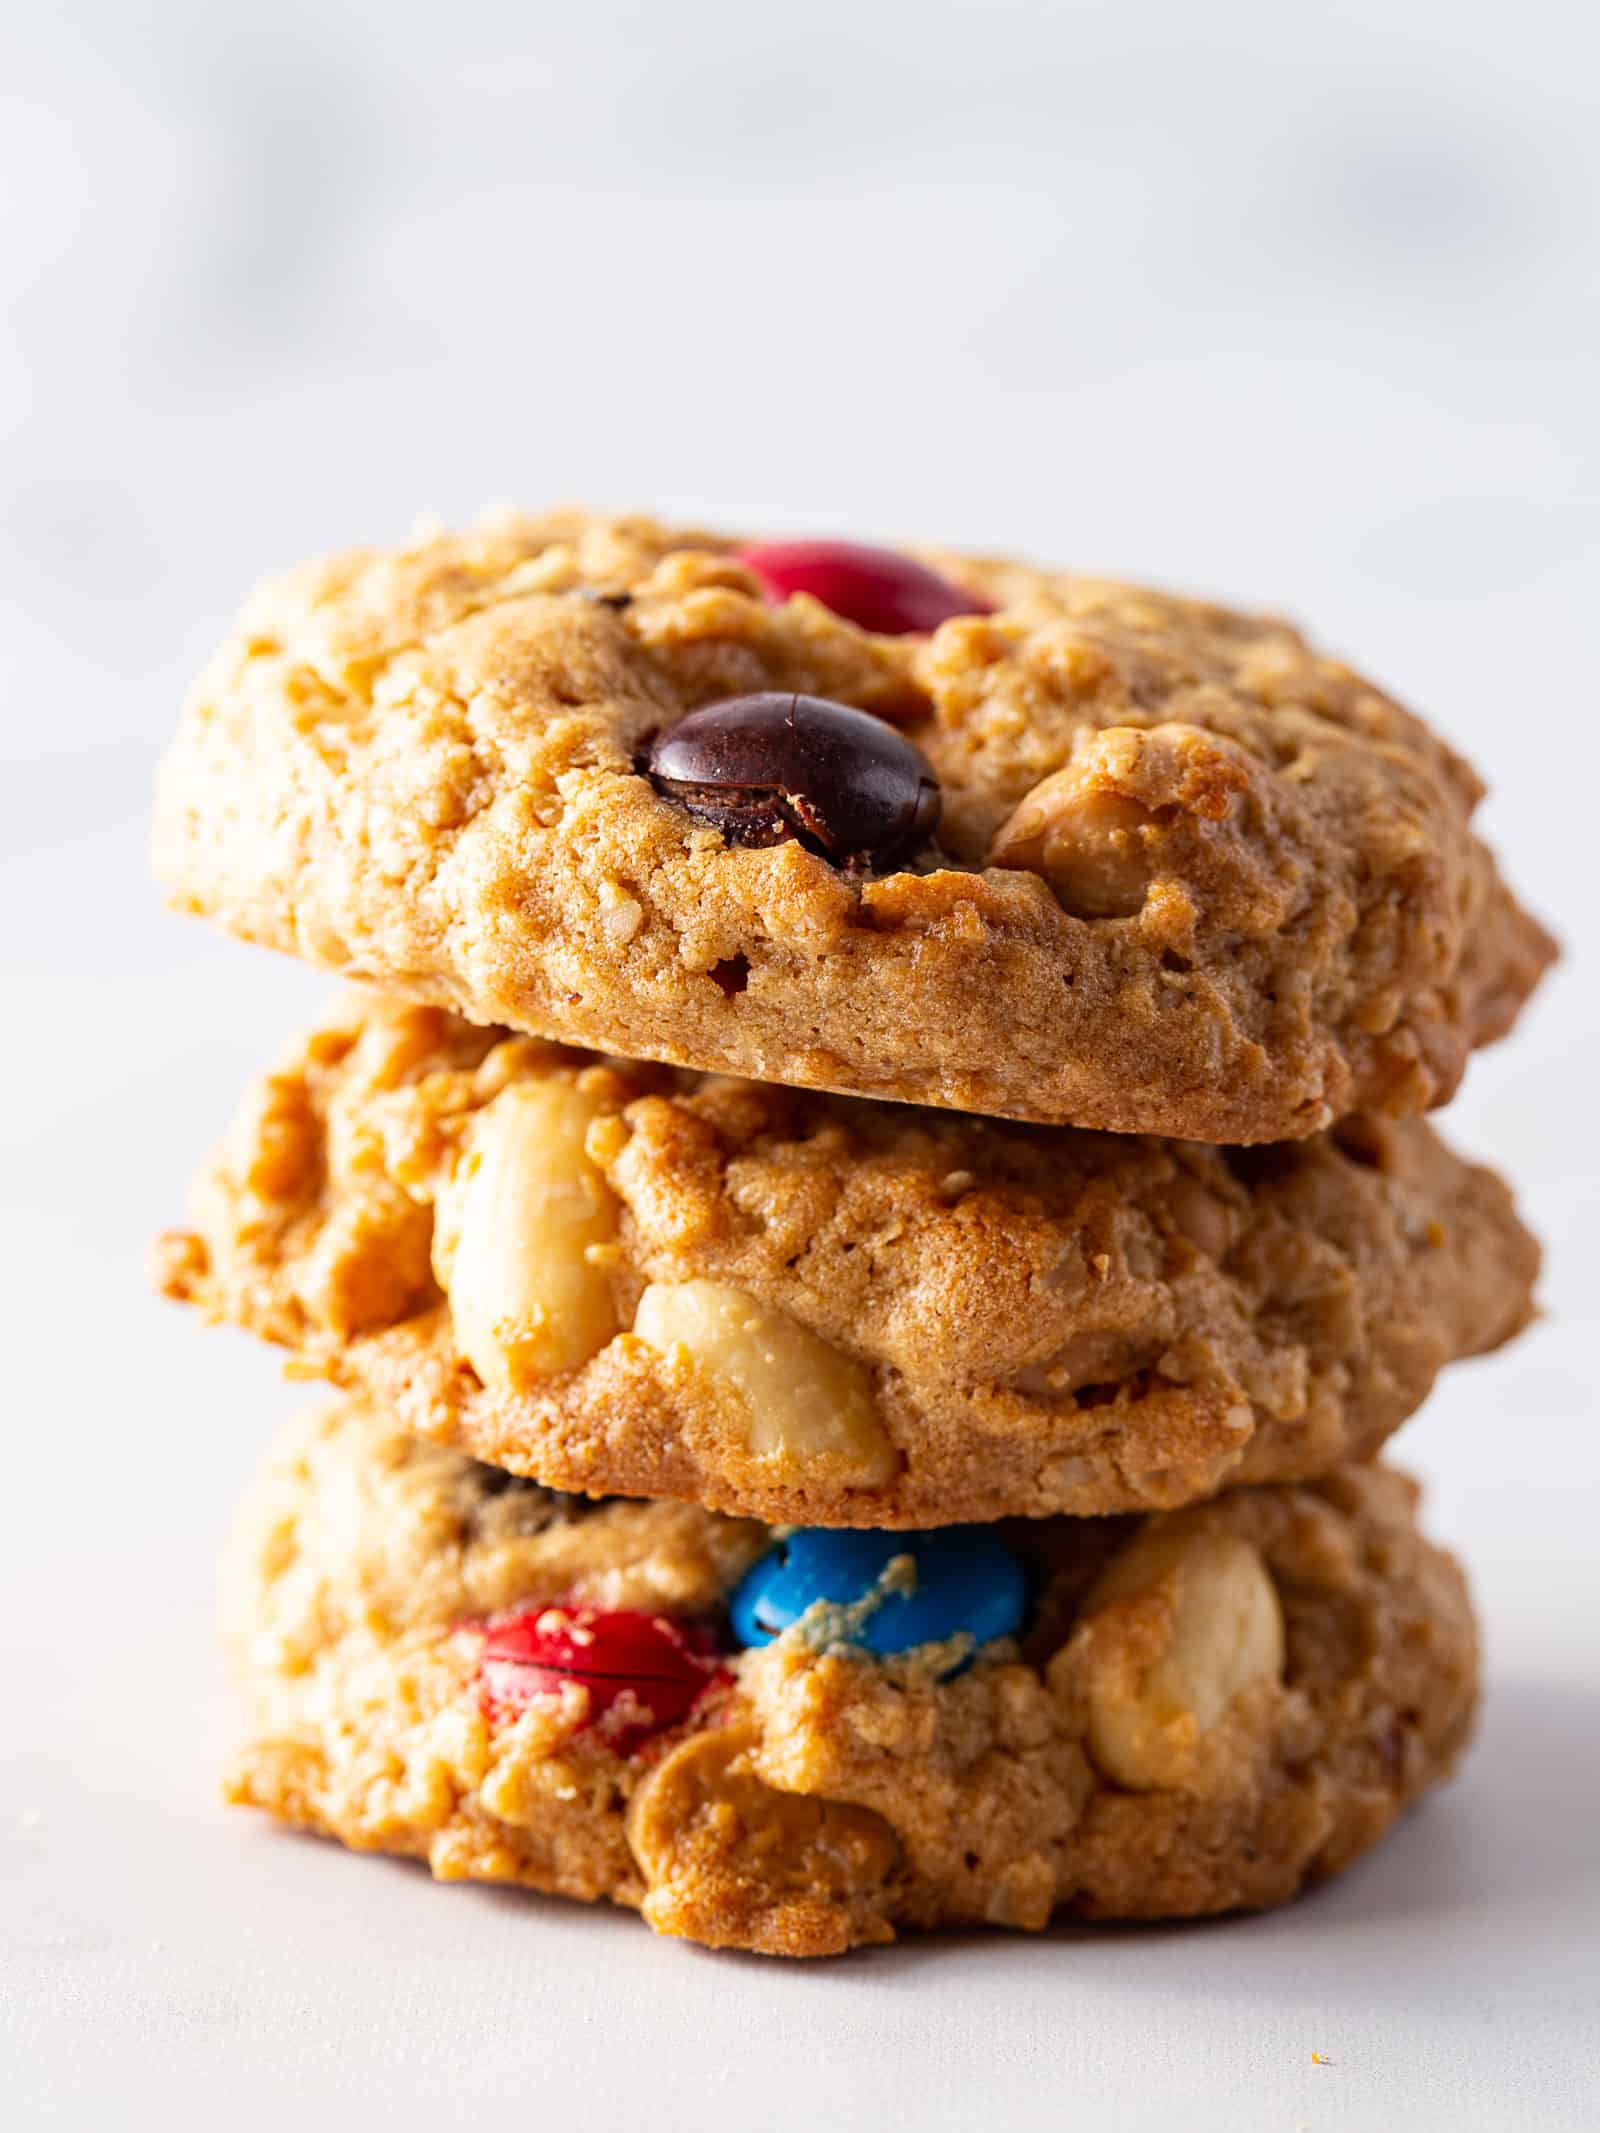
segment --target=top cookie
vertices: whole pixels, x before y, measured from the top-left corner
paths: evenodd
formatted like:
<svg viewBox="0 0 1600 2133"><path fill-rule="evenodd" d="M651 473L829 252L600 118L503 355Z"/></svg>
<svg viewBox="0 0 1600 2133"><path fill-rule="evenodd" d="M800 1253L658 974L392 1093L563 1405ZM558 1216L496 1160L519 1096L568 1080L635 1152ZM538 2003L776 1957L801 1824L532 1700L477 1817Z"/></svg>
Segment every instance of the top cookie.
<svg viewBox="0 0 1600 2133"><path fill-rule="evenodd" d="M1480 787L1468 767L1412 715L1280 621L1004 562L938 558L945 583L839 556L812 557L567 511L340 557L264 586L199 681L160 780L154 857L177 902L258 941L491 1022L629 1055L765 1079L1056 1123L1238 1143L1304 1137L1350 1111L1415 1113L1450 1096L1472 1046L1504 1033L1554 953L1469 828ZM735 697L769 699L681 726L687 715Z"/></svg>

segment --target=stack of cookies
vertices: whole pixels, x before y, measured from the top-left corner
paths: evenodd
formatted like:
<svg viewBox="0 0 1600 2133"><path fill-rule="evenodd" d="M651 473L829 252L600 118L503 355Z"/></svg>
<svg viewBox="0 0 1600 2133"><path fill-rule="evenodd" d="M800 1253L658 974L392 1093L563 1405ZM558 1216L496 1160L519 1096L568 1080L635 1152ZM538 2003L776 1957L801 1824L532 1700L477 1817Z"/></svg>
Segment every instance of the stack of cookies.
<svg viewBox="0 0 1600 2133"><path fill-rule="evenodd" d="M1376 1456L1449 1362L1502 1344L1529 1320L1538 1252L1496 1176L1457 1157L1419 1115L1450 1096L1472 1048L1505 1032L1554 953L1471 831L1475 777L1423 724L1282 622L1015 564L819 543L760 545L567 512L325 561L260 591L197 686L160 784L156 862L181 907L364 984L255 1088L158 1263L166 1292L278 1343L339 1396L287 1430L244 1507L226 1575L227 1634L255 1714L227 1790L286 1822L480 1879L635 1906L656 1929L718 1946L823 1955L914 1927L1183 1916L1274 1904L1346 1865L1455 1764L1473 1717L1477 1642L1461 1571L1417 1529L1415 1486Z"/></svg>

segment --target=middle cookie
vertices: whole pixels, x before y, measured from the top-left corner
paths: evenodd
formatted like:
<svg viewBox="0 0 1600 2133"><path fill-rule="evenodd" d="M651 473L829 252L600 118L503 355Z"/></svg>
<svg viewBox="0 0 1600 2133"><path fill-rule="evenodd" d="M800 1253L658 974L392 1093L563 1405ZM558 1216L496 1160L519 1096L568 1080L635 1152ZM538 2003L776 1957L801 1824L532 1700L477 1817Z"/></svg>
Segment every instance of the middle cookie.
<svg viewBox="0 0 1600 2133"><path fill-rule="evenodd" d="M166 1291L285 1345L327 1377L378 1396L414 1431L561 1490L682 1498L772 1523L893 1527L1174 1507L1238 1484L1305 1480L1372 1453L1421 1401L1444 1362L1500 1345L1528 1321L1539 1253L1498 1178L1455 1157L1424 1122L1347 1121L1330 1135L1243 1150L994 1121L609 1060L466 1023L440 1011L363 997L259 1084L199 1188L193 1229L161 1240L157 1275Z"/></svg>

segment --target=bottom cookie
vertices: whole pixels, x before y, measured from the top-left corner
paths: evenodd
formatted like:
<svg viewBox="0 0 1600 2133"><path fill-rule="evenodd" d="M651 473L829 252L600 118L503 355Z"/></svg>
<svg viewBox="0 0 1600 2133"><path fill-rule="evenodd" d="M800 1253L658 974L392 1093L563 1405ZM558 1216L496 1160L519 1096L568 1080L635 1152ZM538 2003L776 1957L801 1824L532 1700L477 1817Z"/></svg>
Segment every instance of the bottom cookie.
<svg viewBox="0 0 1600 2133"><path fill-rule="evenodd" d="M784 1533L682 1504L565 1497L410 1437L371 1407L347 1401L294 1424L246 1499L223 1584L227 1640L255 1704L255 1736L229 1773L228 1796L355 1847L424 1858L439 1878L503 1882L637 1907L656 1929L716 1946L815 1956L937 1925L1043 1927L1058 1912L1103 1919L1177 1917L1268 1906L1343 1868L1453 1764L1471 1728L1477 1639L1460 1569L1415 1530L1415 1485L1384 1466L1350 1466L1318 1484L1241 1489L1211 1504L1147 1518L1052 1519L933 1534Z"/></svg>

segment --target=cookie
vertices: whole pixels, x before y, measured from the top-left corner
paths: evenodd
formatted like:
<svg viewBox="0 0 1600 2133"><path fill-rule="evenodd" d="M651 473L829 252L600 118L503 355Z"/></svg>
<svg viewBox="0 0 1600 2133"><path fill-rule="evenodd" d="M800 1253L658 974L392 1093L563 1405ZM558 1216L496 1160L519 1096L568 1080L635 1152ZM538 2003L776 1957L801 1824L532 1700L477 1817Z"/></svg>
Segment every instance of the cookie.
<svg viewBox="0 0 1600 2133"><path fill-rule="evenodd" d="M1310 1477L1372 1451L1421 1401L1444 1362L1503 1342L1527 1321L1538 1253L1497 1178L1454 1157L1424 1122L1345 1121L1332 1135L1246 1151L1012 1124L608 1061L374 996L310 1038L256 1088L196 1195L196 1229L161 1241L158 1277L168 1292L289 1347L301 1363L386 1402L413 1430L564 1490L687 1498L726 1512L810 1525L927 1526L1000 1516L1171 1508L1231 1485Z"/></svg>
<svg viewBox="0 0 1600 2133"><path fill-rule="evenodd" d="M704 1070L1052 1123L1243 1144L1305 1136L1354 1111L1413 1114L1450 1096L1472 1047L1504 1033L1555 951L1470 831L1478 780L1417 718L1281 621L1016 564L946 558L938 574L852 551L799 558L633 520L561 512L334 558L261 588L197 684L161 778L153 856L175 902L246 937L494 1025Z"/></svg>
<svg viewBox="0 0 1600 2133"><path fill-rule="evenodd" d="M1257 1488L1151 1519L1053 1520L982 1530L989 1556L1009 1561L1016 1607L994 1616L992 1562L966 1567L944 1536L788 1535L679 1504L587 1501L548 1492L409 1437L372 1407L349 1402L291 1428L244 1508L224 1582L228 1640L254 1707L252 1737L227 1777L228 1797L353 1846L425 1859L437 1877L509 1883L637 1908L657 1930L722 1947L816 1956L938 1925L1040 1928L1062 1911L1099 1919L1181 1917L1272 1905L1346 1866L1453 1765L1469 1731L1477 1678L1474 1625L1459 1568L1416 1532L1413 1484L1384 1467L1347 1467L1311 1486ZM760 1627L759 1604L793 1576L797 1540L856 1553L807 1567L778 1626ZM740 1648L754 1588L758 1643ZM855 1560L871 1540L883 1571Z"/></svg>

